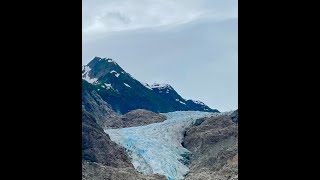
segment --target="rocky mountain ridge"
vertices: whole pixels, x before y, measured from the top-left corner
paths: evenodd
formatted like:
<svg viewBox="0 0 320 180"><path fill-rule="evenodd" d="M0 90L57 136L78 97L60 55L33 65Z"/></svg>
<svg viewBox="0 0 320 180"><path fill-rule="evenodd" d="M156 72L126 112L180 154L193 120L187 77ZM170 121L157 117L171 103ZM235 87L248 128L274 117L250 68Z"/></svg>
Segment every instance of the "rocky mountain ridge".
<svg viewBox="0 0 320 180"><path fill-rule="evenodd" d="M150 85L146 83L142 83L136 79L120 67L115 61L110 58L104 58L96 57L86 65L83 66L82 75L83 80L89 83L92 89L95 89L104 101L108 102L114 111L120 114L124 114L132 110L139 109L144 109L158 113L161 112L186 111L190 110L195 111L220 112L216 109L212 109L200 101L188 100L183 98L175 91L173 87L167 84L159 84L155 83Z"/></svg>

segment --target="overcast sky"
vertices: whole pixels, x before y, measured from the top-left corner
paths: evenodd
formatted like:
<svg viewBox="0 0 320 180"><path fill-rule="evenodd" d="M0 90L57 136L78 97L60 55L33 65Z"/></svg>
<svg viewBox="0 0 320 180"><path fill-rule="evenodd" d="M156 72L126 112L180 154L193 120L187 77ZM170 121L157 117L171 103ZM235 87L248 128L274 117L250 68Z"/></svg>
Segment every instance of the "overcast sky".
<svg viewBox="0 0 320 180"><path fill-rule="evenodd" d="M206 104L221 111L233 110L238 108L238 0L134 0L83 0L83 58L82 63L86 64L96 56L112 58L125 70L140 81L150 83L168 83L185 99L201 100Z"/></svg>

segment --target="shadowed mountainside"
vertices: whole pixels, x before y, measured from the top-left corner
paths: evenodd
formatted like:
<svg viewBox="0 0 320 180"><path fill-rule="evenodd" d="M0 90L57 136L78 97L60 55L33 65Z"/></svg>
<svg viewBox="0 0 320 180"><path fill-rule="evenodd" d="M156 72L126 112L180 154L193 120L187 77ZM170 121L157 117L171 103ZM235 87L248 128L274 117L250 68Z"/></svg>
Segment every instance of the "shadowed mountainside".
<svg viewBox="0 0 320 180"><path fill-rule="evenodd" d="M220 112L216 109L212 109L203 103L203 102L191 100L187 100L183 98L177 93L173 87L167 84L159 84L155 83L150 85L145 83L141 83L120 67L115 61L110 58L105 58L95 57L87 65L83 66L82 75L83 80L92 85L90 88L96 90L103 100L109 103L114 111L120 114L124 114L132 110L139 109L144 109L158 113L160 112L187 111L195 111Z"/></svg>

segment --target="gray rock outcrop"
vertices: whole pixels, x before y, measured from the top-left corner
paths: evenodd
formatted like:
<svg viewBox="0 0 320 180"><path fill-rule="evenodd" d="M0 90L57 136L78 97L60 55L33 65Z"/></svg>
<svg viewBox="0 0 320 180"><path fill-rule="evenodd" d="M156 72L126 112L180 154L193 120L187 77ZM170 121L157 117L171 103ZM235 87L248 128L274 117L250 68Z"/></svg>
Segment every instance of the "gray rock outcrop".
<svg viewBox="0 0 320 180"><path fill-rule="evenodd" d="M136 109L138 110L133 110L123 115L113 116L115 117L110 117L106 120L103 123L104 128L122 128L131 127L142 126L154 123L162 122L162 121L166 120L166 116L160 114L145 110L141 109Z"/></svg>
<svg viewBox="0 0 320 180"><path fill-rule="evenodd" d="M113 142L110 138L96 122L94 118L91 114L84 110L82 112L82 159L88 161L100 163L108 166L117 167L133 167L130 161L123 148Z"/></svg>
<svg viewBox="0 0 320 180"><path fill-rule="evenodd" d="M105 127L105 124L111 121L116 121L120 120L120 115L114 112L109 104L103 100L99 94L93 89L92 90L92 85L84 81L83 80L82 97L82 109L86 111L91 114L96 121L100 127Z"/></svg>
<svg viewBox="0 0 320 180"><path fill-rule="evenodd" d="M190 170L186 177L186 180L223 180L238 179L238 128L236 124L231 117L237 117L237 113L230 115L224 115L216 117L205 118L204 120L199 121L196 125L190 128L186 131L183 143L183 146L192 152L191 161L189 168Z"/></svg>

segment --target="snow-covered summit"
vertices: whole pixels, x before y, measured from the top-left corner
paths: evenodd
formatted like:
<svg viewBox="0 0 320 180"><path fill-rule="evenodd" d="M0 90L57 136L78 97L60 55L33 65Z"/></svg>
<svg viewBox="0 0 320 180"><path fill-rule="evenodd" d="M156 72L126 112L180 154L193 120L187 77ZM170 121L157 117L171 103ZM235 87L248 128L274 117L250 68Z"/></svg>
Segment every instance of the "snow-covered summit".
<svg viewBox="0 0 320 180"><path fill-rule="evenodd" d="M116 65L117 65L116 61L113 60L113 59L105 57L106 58L102 58L98 57L99 59L99 61L108 61L106 62L112 63Z"/></svg>

